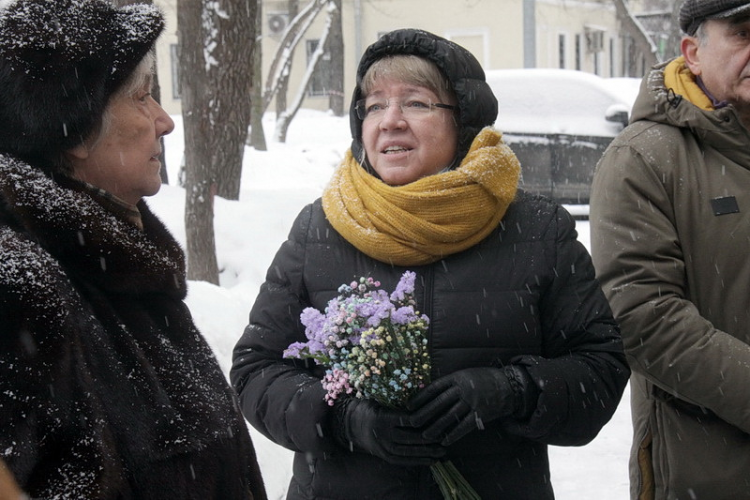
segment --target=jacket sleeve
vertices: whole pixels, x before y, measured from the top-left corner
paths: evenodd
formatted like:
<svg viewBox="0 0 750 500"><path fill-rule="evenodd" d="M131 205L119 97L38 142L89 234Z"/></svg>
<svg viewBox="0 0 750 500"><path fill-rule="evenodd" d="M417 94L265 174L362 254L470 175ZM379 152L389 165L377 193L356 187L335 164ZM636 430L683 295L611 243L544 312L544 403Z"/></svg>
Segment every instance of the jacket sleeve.
<svg viewBox="0 0 750 500"><path fill-rule="evenodd" d="M714 327L688 298L690 292L686 280L686 260L675 224L674 211L665 182L665 174L629 145L623 145L608 152L602 161L594 181L591 205L592 250L596 266L616 317L622 326L625 349L632 369L669 395L710 410L724 420L746 432L750 432L750 403L746 390L737 390L747 386L750 373L750 346L731 335Z"/></svg>
<svg viewBox="0 0 750 500"><path fill-rule="evenodd" d="M575 446L585 444L593 439L613 415L618 405L630 374L624 355L619 331L595 274L589 253L577 239L574 222L566 210L559 208L548 228L545 239L550 242L550 263L554 268L554 277L541 298L540 311L545 338L542 356L525 355L514 358L513 363L524 367L539 390L539 395L535 409L527 421L509 423L508 431L546 444Z"/></svg>
<svg viewBox="0 0 750 500"><path fill-rule="evenodd" d="M299 318L303 309L308 306L303 279L305 256L305 241L311 215L311 205L299 214L286 241L276 254L250 313L249 324L234 349L230 379L239 396L244 417L259 431L276 443L294 451L319 455L337 449L333 435L329 430L329 420L333 410L324 400L325 392L320 382L322 375L309 359L305 361L284 359L283 352L292 342L307 341Z"/></svg>

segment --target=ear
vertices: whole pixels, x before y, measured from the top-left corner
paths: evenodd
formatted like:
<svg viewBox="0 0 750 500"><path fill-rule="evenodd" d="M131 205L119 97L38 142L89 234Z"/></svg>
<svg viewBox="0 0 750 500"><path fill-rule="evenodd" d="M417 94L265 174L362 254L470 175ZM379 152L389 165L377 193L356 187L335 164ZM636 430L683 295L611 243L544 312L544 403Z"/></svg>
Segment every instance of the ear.
<svg viewBox="0 0 750 500"><path fill-rule="evenodd" d="M686 64L692 73L697 76L701 74L701 64L699 50L699 42L698 37L686 36L681 40L681 44L680 46L682 54L685 58Z"/></svg>
<svg viewBox="0 0 750 500"><path fill-rule="evenodd" d="M82 143L78 145L65 151L64 154L71 162L75 162L77 160L83 160L89 157L89 148L84 144Z"/></svg>

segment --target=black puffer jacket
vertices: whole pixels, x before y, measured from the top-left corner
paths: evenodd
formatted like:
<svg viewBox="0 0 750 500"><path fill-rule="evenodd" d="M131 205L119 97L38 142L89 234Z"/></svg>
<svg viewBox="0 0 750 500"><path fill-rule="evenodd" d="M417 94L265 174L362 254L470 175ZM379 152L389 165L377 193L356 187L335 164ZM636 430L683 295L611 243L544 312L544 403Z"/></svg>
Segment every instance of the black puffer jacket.
<svg viewBox="0 0 750 500"><path fill-rule="evenodd" d="M254 451L234 395L208 346L195 327L183 299L186 293L183 254L176 241L142 201L139 205L144 227L142 231L102 207L75 182L68 180L65 188L30 165L0 153L0 455L24 489L32 498L137 500L150 499L242 500L266 498Z"/></svg>
<svg viewBox="0 0 750 500"><path fill-rule="evenodd" d="M528 422L498 420L464 437L449 448L449 457L485 499L552 499L546 444L581 445L592 439L615 411L628 377L619 334L593 271L587 251L576 239L575 225L568 213L550 201L520 192L499 227L479 245L429 265L411 267L417 274L417 307L431 318L429 339L434 378L468 367L497 366L512 363L523 365L540 391L536 408ZM336 444L330 425L332 409L325 403L320 370L282 359L282 351L293 342L306 340L299 316L307 305L323 310L340 285L364 275L381 280L383 289L392 290L406 268L394 267L367 257L346 241L328 224L319 200L302 211L273 262L250 315L250 323L236 348L231 378L240 395L243 412L252 424L273 441L296 452L293 477L288 499L441 499L428 467L396 467L369 455L352 453Z"/></svg>

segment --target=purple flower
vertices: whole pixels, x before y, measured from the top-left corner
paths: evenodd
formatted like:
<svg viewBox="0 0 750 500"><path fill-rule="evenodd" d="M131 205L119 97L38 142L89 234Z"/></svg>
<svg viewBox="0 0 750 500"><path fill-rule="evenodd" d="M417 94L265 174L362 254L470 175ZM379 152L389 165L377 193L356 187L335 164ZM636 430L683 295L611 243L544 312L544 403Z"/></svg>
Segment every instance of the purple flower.
<svg viewBox="0 0 750 500"><path fill-rule="evenodd" d="M316 309L311 307L308 307L303 310L300 316L301 323L306 327L306 336L310 339L314 338L317 334L319 332L323 330L323 325L325 321L325 316Z"/></svg>
<svg viewBox="0 0 750 500"><path fill-rule="evenodd" d="M416 273L407 270L402 276L390 298L394 302L403 302L410 296L414 293Z"/></svg>
<svg viewBox="0 0 750 500"><path fill-rule="evenodd" d="M391 316L391 321L396 324L401 325L407 325L411 322L416 320L417 318L416 314L411 306L405 306L394 310Z"/></svg>
<svg viewBox="0 0 750 500"><path fill-rule="evenodd" d="M298 358L302 356L301 351L308 346L306 343L299 342L295 342L288 347L284 352L283 357L286 358Z"/></svg>

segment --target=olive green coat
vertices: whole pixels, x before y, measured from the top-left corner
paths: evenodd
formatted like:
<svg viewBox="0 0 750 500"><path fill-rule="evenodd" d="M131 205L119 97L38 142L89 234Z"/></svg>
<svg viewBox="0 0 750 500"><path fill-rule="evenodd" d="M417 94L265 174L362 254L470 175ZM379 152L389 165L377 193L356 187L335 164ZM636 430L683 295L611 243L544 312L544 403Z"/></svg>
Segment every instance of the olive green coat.
<svg viewBox="0 0 750 500"><path fill-rule="evenodd" d="M621 327L628 360L633 371L631 382L634 442L631 458L631 498L720 500L750 498L750 136L732 106L706 112L664 88L663 66L657 67L646 76L629 125L607 150L595 173L591 203L592 252L598 275Z"/></svg>

